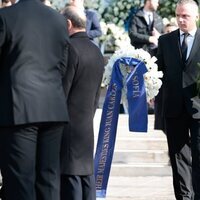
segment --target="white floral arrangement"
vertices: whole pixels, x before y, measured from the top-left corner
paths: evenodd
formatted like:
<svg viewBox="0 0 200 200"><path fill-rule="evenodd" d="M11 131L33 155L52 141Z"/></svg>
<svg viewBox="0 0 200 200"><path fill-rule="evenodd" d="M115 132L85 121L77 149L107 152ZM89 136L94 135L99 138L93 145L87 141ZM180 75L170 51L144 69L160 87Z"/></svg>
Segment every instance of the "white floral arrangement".
<svg viewBox="0 0 200 200"><path fill-rule="evenodd" d="M105 2L105 0L101 1L103 0L84 0L84 6L89 8L92 9L96 10L98 14L102 15L102 14L107 6L108 6L108 3Z"/></svg>
<svg viewBox="0 0 200 200"><path fill-rule="evenodd" d="M60 10L64 8L66 4L67 2L68 4L68 0L51 0L52 6L54 8L58 10Z"/></svg>
<svg viewBox="0 0 200 200"><path fill-rule="evenodd" d="M102 15L103 20L107 23L110 22L114 23L118 26L122 27L124 26L124 22L129 15L130 13L131 8L140 6L141 1L139 0L113 0L111 4L105 9L107 10L103 12Z"/></svg>
<svg viewBox="0 0 200 200"><path fill-rule="evenodd" d="M146 51L142 49L135 49L133 46L129 45L127 46L122 48L118 50L112 55L108 61L107 65L105 67L105 71L103 77L103 82L102 80L103 85L108 86L110 82L111 78L112 71L114 63L120 58L125 57L131 57L143 61L146 66L148 71L144 74L144 79L147 97L147 103L157 95L162 84L161 78L163 77L163 73L160 71L158 71L158 67L156 63L156 57L151 57L151 55ZM123 80L124 84L124 86L122 90L122 100L126 100L126 90L127 92L125 81L126 81L126 77L129 72L128 68L123 66L120 66L121 72L124 78Z"/></svg>
<svg viewBox="0 0 200 200"><path fill-rule="evenodd" d="M116 25L112 23L106 23L102 21L100 23L103 34L102 35L99 39L102 45L105 45L105 48L113 48L113 52L114 51L118 49L127 44L130 44L130 39L128 35L128 34L123 27L116 26Z"/></svg>

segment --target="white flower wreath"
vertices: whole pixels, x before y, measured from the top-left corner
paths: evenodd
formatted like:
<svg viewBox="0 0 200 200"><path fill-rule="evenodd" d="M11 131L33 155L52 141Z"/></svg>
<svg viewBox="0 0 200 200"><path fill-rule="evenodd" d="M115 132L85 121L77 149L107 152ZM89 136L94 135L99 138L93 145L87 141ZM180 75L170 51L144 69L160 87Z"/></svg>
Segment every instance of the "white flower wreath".
<svg viewBox="0 0 200 200"><path fill-rule="evenodd" d="M102 83L106 86L108 86L110 82L113 66L116 61L120 58L125 57L131 57L143 61L146 66L148 71L144 74L144 79L147 97L147 103L157 95L162 84L161 78L163 77L163 73L160 71L158 71L158 67L156 63L156 57L151 57L151 55L146 51L142 49L136 49L132 46L126 46L117 51L112 55L108 61L107 65L105 66L105 70ZM127 67L122 66L120 67L123 78L124 76L123 82L125 83L128 73L130 73ZM127 89L126 88L126 84L124 84L124 86L122 90L122 100L126 100L126 93Z"/></svg>

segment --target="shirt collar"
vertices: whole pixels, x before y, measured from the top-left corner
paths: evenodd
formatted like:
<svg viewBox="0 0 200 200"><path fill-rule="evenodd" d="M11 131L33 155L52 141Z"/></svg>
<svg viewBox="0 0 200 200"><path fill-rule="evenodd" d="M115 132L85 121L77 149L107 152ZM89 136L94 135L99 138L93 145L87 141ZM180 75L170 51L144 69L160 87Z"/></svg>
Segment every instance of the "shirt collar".
<svg viewBox="0 0 200 200"><path fill-rule="evenodd" d="M147 11L143 9L144 15L146 15L149 16L147 15L153 16L153 12L149 11Z"/></svg>
<svg viewBox="0 0 200 200"><path fill-rule="evenodd" d="M194 37L197 30L197 28L193 29L194 30L187 32L193 37ZM184 32L180 30L180 35L181 37L184 33Z"/></svg>

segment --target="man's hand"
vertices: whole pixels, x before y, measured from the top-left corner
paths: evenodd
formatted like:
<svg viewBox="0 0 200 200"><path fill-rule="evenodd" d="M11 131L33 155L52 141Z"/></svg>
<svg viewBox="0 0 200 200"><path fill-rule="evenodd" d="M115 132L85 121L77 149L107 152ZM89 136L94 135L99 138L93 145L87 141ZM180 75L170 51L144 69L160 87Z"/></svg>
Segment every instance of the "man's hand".
<svg viewBox="0 0 200 200"><path fill-rule="evenodd" d="M156 30L158 29L153 28L152 35L153 36L157 37L157 40L159 38L161 34Z"/></svg>
<svg viewBox="0 0 200 200"><path fill-rule="evenodd" d="M155 36L150 36L149 38L149 42L152 43L157 46L158 44L158 38Z"/></svg>

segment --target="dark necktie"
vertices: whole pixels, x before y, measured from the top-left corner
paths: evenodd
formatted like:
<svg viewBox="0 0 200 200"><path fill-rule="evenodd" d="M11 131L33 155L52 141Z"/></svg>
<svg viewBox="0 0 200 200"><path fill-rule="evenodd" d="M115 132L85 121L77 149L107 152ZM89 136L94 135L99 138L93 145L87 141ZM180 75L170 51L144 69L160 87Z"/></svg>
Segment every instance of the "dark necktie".
<svg viewBox="0 0 200 200"><path fill-rule="evenodd" d="M148 22L149 20L148 26L149 30L152 30L152 24L151 15L149 13L148 18Z"/></svg>
<svg viewBox="0 0 200 200"><path fill-rule="evenodd" d="M188 50L187 38L189 35L189 33L183 33L182 35L184 36L181 47L182 57L183 62L185 62L187 57L187 48Z"/></svg>

